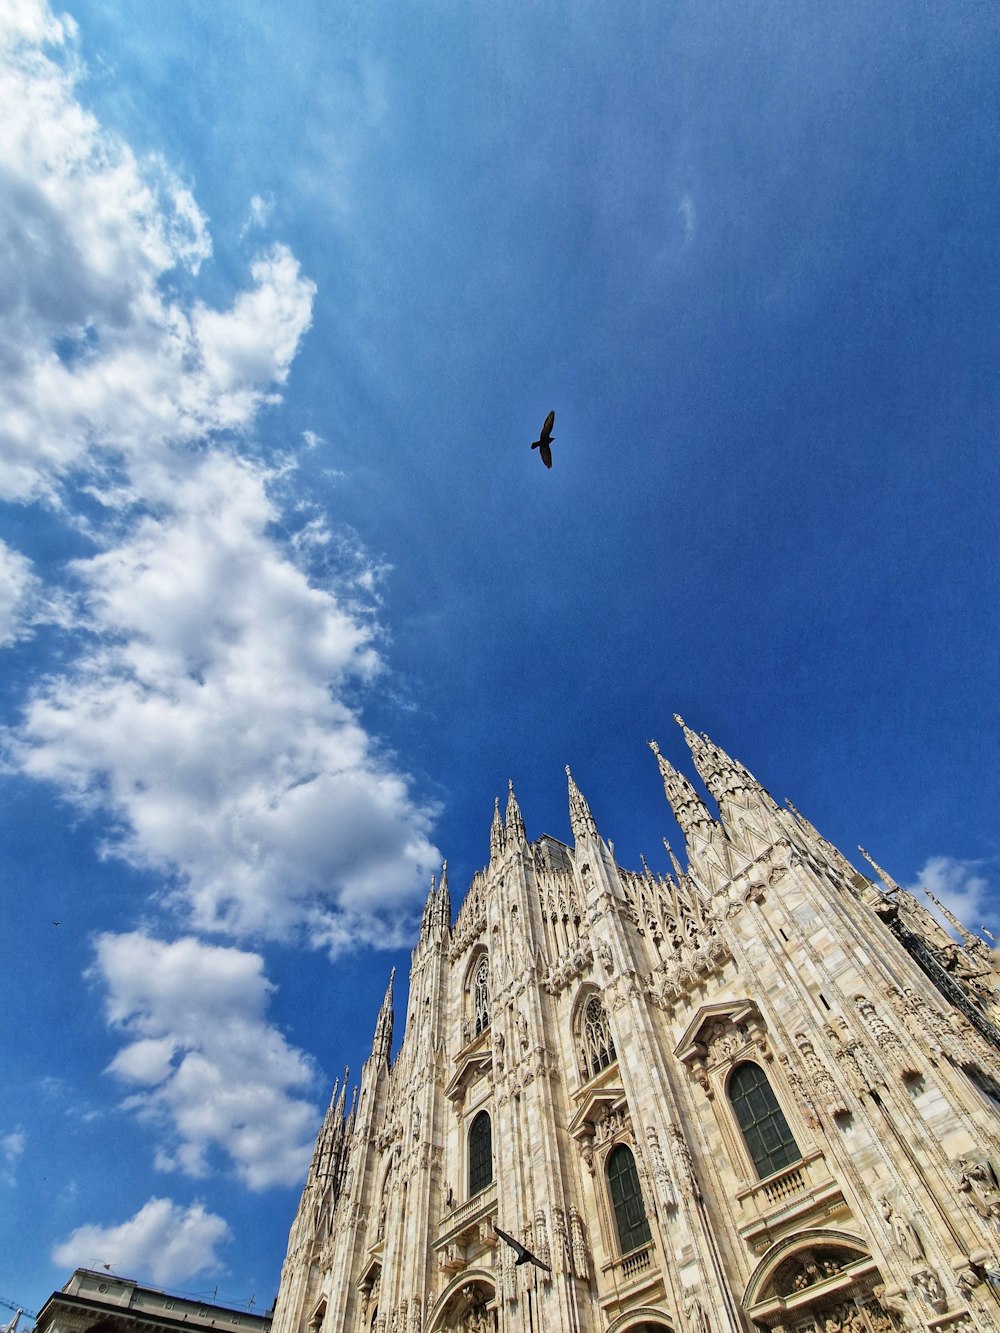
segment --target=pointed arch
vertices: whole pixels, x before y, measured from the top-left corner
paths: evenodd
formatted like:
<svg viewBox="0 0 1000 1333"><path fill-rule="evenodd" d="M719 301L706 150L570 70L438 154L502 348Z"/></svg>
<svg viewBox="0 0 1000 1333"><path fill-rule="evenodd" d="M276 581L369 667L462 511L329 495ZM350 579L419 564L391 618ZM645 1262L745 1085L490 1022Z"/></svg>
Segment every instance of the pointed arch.
<svg viewBox="0 0 1000 1333"><path fill-rule="evenodd" d="M617 1061L617 1053L608 1013L600 993L594 986L583 987L577 997L573 1012L573 1025L574 1047L577 1051L581 1077L586 1082Z"/></svg>

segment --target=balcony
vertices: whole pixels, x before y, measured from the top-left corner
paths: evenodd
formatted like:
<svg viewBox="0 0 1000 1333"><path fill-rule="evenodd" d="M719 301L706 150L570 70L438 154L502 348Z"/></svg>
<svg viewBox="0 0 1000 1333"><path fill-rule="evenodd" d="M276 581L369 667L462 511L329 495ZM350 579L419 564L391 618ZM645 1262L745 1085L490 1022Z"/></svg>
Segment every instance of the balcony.
<svg viewBox="0 0 1000 1333"><path fill-rule="evenodd" d="M655 1256L655 1242L651 1239L638 1248L603 1265L601 1270L604 1280L601 1284L603 1289L600 1298L601 1304L606 1309L625 1298L633 1299L638 1293L660 1283L660 1272Z"/></svg>
<svg viewBox="0 0 1000 1333"><path fill-rule="evenodd" d="M742 1214L739 1230L744 1239L758 1248L771 1242L778 1233L793 1225L799 1226L811 1213L827 1217L844 1212L847 1206L839 1186L830 1175L824 1156L820 1151L815 1151L803 1158L737 1192L735 1200L738 1213Z"/></svg>
<svg viewBox="0 0 1000 1333"><path fill-rule="evenodd" d="M482 1190L441 1217L438 1245L456 1241L465 1233L473 1228L496 1208L497 1196L497 1185L495 1179Z"/></svg>

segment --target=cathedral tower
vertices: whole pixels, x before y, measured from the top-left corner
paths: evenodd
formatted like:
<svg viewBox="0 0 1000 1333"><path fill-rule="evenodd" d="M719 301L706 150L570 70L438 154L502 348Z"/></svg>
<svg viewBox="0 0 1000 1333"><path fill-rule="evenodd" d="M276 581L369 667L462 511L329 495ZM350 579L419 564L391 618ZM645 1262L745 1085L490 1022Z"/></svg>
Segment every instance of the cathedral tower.
<svg viewBox="0 0 1000 1333"><path fill-rule="evenodd" d="M404 1037L393 1062L391 978L354 1104L336 1088L291 1231L273 1333L861 1333L1000 1331L1000 1003L997 968L989 945L948 914L935 915L867 858L876 878L861 873L792 806L780 807L744 765L678 718L696 772L713 803L651 742L667 801L685 837L686 866L670 851L672 874L619 867L583 793L567 768L571 846L547 836L529 842L513 786L493 813L487 866L474 877L453 923L446 866L432 883L412 960ZM495 1226L517 1238L541 1263L519 1263Z"/></svg>

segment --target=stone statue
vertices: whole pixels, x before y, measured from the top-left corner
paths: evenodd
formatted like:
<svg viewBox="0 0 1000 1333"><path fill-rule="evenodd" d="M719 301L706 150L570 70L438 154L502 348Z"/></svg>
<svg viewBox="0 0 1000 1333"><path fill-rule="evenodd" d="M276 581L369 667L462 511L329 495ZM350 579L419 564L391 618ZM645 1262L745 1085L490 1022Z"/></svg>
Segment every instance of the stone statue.
<svg viewBox="0 0 1000 1333"><path fill-rule="evenodd" d="M893 1208L888 1199L884 1198L881 1201L881 1209L888 1228L898 1249L912 1262L918 1262L926 1258L923 1243L913 1223Z"/></svg>

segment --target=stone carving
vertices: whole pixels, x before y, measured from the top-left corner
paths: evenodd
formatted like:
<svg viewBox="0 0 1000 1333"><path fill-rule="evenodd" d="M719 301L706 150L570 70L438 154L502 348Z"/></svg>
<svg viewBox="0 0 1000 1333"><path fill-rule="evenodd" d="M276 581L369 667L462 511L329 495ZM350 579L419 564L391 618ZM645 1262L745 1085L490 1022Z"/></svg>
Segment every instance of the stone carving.
<svg viewBox="0 0 1000 1333"><path fill-rule="evenodd" d="M494 1065L498 1074L503 1074L505 1066L505 1036L498 1026L494 1028L493 1039Z"/></svg>
<svg viewBox="0 0 1000 1333"><path fill-rule="evenodd" d="M814 1087L819 1098L831 1115L835 1116L848 1113L849 1109L832 1076L817 1053L813 1044L806 1034L801 1032L796 1034L795 1041L803 1059L810 1083Z"/></svg>
<svg viewBox="0 0 1000 1333"><path fill-rule="evenodd" d="M938 1313L944 1313L947 1309L947 1301L945 1293L939 1278L932 1269L925 1267L916 1270L910 1275L913 1286L928 1307Z"/></svg>
<svg viewBox="0 0 1000 1333"><path fill-rule="evenodd" d="M670 1149L678 1182L682 1193L695 1200L701 1200L701 1194L697 1181L693 1161L682 1130L678 1126L670 1125L667 1130L670 1141Z"/></svg>
<svg viewBox="0 0 1000 1333"><path fill-rule="evenodd" d="M912 1221L896 1209L887 1198L881 1198L880 1207L888 1229L898 1250L912 1262L920 1262L926 1258L923 1242Z"/></svg>
<svg viewBox="0 0 1000 1333"><path fill-rule="evenodd" d="M667 1210L677 1207L677 1201L672 1182L663 1155L655 1127L646 1125L646 1134L650 1152L653 1179L656 1185L657 1192Z"/></svg>
<svg viewBox="0 0 1000 1333"><path fill-rule="evenodd" d="M525 1052L528 1048L529 1042L527 1021L523 1012L518 1011L515 1018L515 1024L520 1048Z"/></svg>
<svg viewBox="0 0 1000 1333"><path fill-rule="evenodd" d="M534 1251L543 1262L551 1265L552 1260L548 1237L545 1213L540 1207L535 1214L534 1233Z"/></svg>
<svg viewBox="0 0 1000 1333"><path fill-rule="evenodd" d="M686 1303L685 1310L686 1320L689 1333L711 1333L711 1329L703 1307L698 1297L694 1297Z"/></svg>
<svg viewBox="0 0 1000 1333"><path fill-rule="evenodd" d="M610 977L613 973L614 969L613 957L610 947L606 941L600 941L597 946L597 954L606 975Z"/></svg>
<svg viewBox="0 0 1000 1333"><path fill-rule="evenodd" d="M575 1276L584 1280L588 1280L588 1268L586 1242L582 1218L574 1204L570 1207L570 1230L572 1261L572 1270Z"/></svg>
<svg viewBox="0 0 1000 1333"><path fill-rule="evenodd" d="M558 1271L571 1267L570 1260L569 1239L567 1233L564 1211L559 1207L554 1207L552 1211L554 1268Z"/></svg>
<svg viewBox="0 0 1000 1333"><path fill-rule="evenodd" d="M960 1158L956 1167L957 1175L956 1190L965 1197L965 1201L981 1218L989 1222L1000 1232L1000 1182L991 1163L986 1158L976 1159Z"/></svg>

